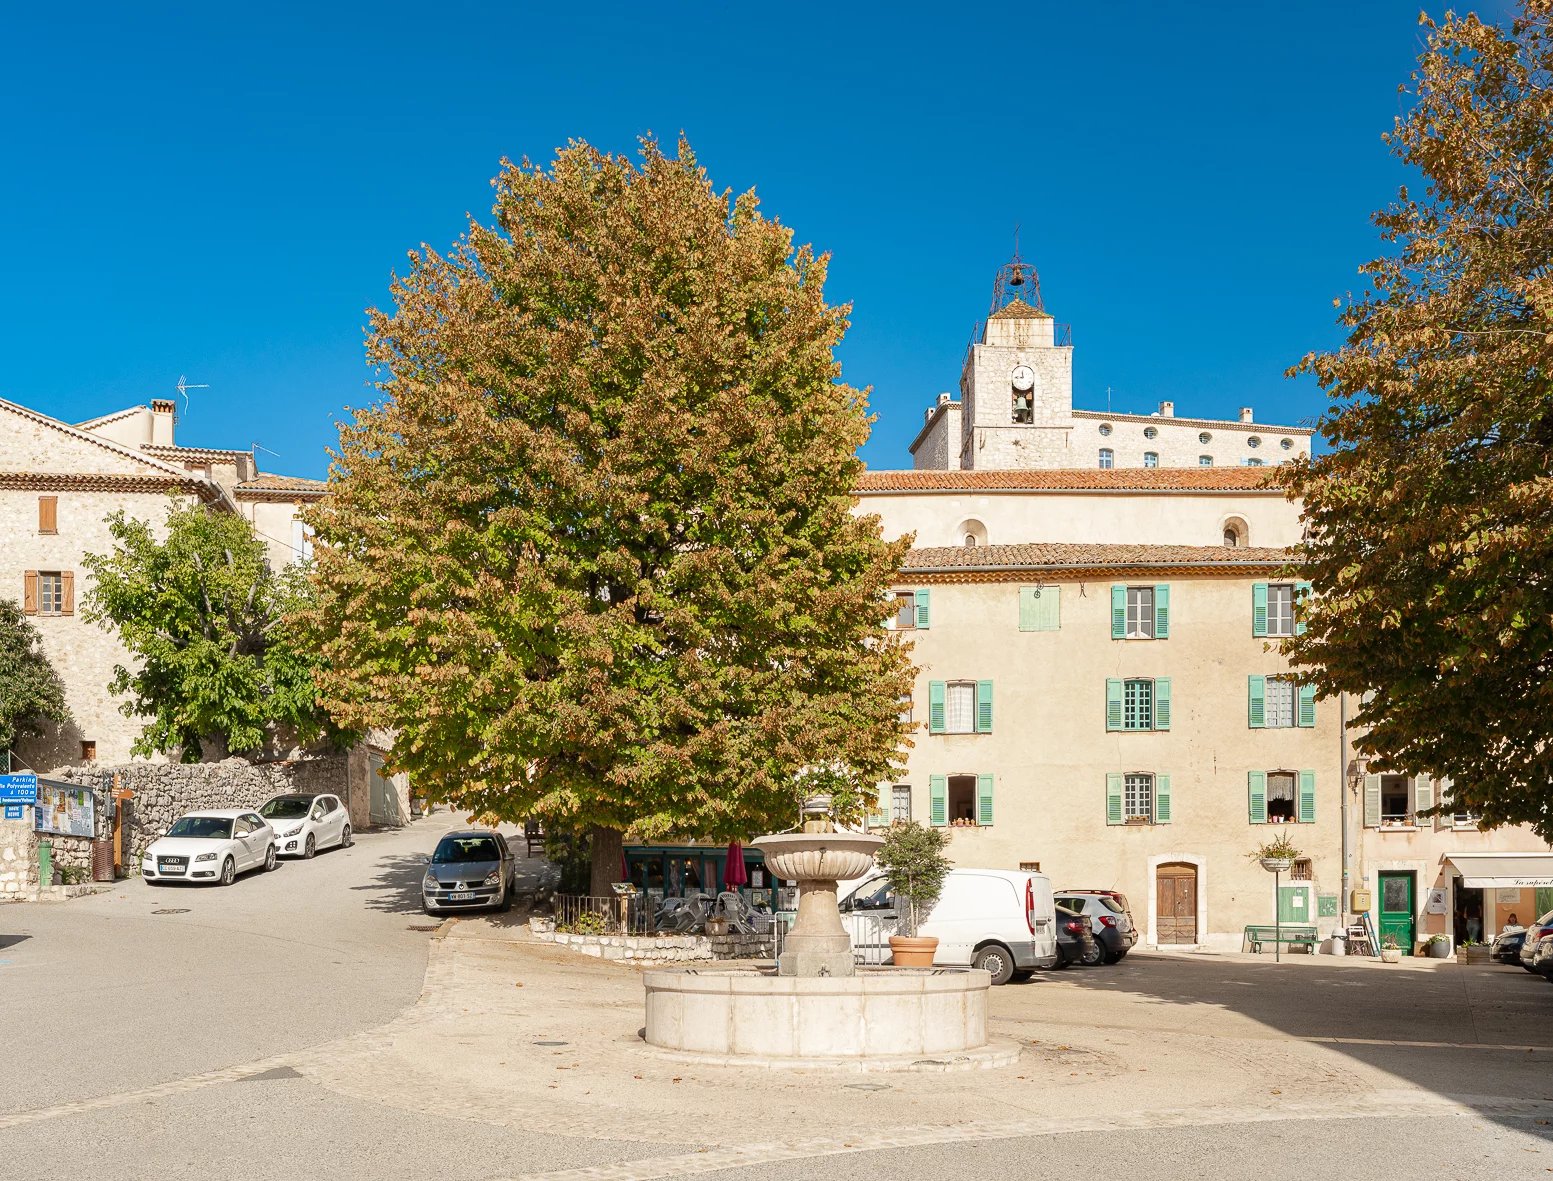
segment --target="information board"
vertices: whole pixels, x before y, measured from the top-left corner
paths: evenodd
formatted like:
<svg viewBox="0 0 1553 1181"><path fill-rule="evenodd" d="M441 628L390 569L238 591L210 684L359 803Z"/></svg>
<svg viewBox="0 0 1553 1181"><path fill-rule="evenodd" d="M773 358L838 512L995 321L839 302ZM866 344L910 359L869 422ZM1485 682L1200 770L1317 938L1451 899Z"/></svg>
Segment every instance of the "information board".
<svg viewBox="0 0 1553 1181"><path fill-rule="evenodd" d="M36 831L54 834L90 838L95 837L95 817L94 794L90 788L44 781L38 785L35 827Z"/></svg>

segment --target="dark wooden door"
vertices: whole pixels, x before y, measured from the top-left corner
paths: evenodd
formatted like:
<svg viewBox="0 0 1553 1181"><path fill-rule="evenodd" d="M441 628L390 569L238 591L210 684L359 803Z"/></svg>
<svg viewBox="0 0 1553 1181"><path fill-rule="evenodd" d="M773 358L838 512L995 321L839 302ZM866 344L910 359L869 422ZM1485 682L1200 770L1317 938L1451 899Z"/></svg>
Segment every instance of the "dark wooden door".
<svg viewBox="0 0 1553 1181"><path fill-rule="evenodd" d="M1158 867L1156 883L1156 913L1158 940L1160 944L1196 944L1198 940L1197 923L1197 878L1195 866L1180 864L1168 864Z"/></svg>

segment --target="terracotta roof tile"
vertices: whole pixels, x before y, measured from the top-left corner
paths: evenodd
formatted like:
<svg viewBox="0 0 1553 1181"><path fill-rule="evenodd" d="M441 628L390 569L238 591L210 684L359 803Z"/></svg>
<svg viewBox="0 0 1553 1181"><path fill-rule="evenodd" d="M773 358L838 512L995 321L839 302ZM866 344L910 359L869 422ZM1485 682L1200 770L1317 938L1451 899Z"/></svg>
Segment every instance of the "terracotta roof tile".
<svg viewBox="0 0 1553 1181"><path fill-rule="evenodd" d="M305 478L271 474L261 474L252 479L238 484L235 489L239 494L250 493L295 493L321 495L327 491L327 482Z"/></svg>
<svg viewBox="0 0 1553 1181"><path fill-rule="evenodd" d="M1210 468L1181 468L978 470L893 470L865 471L858 480L857 491L862 494L890 492L975 490L998 491L1265 491L1282 496L1282 490L1272 483L1272 468L1232 467Z"/></svg>
<svg viewBox="0 0 1553 1181"><path fill-rule="evenodd" d="M1242 547L1084 543L1025 543L967 547L930 547L910 550L903 565L904 572L1043 569L1085 569L1217 566L1231 568L1286 566L1293 558L1290 550L1272 547Z"/></svg>

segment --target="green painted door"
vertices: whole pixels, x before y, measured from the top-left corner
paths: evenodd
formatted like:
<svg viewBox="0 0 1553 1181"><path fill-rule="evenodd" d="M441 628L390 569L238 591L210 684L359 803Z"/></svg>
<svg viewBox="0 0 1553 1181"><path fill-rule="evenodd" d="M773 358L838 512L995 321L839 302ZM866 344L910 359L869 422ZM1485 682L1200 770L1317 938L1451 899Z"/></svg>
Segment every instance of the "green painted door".
<svg viewBox="0 0 1553 1181"><path fill-rule="evenodd" d="M1310 887L1306 885L1281 885L1279 893L1278 918L1280 922L1286 924L1309 925L1314 921L1310 901Z"/></svg>
<svg viewBox="0 0 1553 1181"><path fill-rule="evenodd" d="M1414 925L1415 921L1414 902L1415 876L1412 872L1380 873L1379 878L1379 936L1383 944L1389 934L1404 955L1411 955L1414 944Z"/></svg>

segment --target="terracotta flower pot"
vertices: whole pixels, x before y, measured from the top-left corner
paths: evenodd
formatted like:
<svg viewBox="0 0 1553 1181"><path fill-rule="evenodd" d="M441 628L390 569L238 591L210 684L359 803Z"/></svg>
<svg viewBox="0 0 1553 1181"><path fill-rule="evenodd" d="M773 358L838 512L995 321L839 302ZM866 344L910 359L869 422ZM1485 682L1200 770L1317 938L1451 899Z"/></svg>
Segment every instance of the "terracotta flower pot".
<svg viewBox="0 0 1553 1181"><path fill-rule="evenodd" d="M919 937L891 936L889 940L893 965L900 967L932 967L938 941L937 937Z"/></svg>

